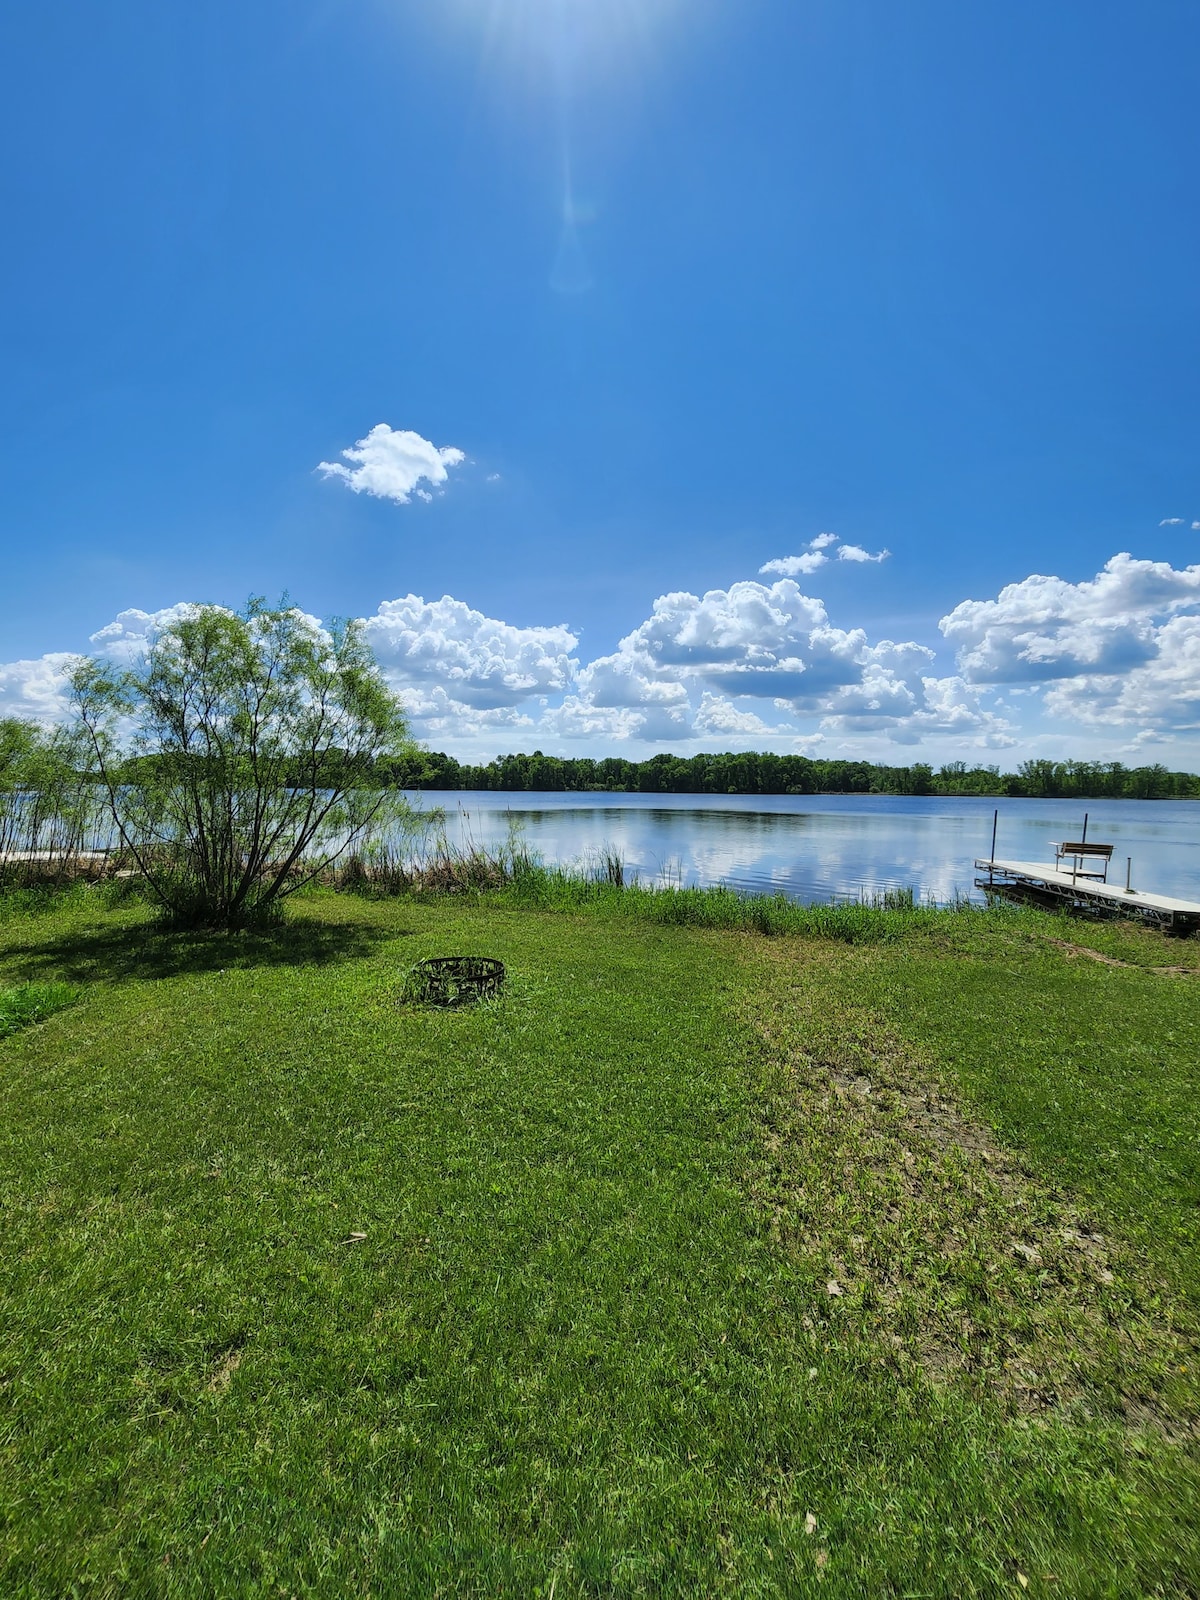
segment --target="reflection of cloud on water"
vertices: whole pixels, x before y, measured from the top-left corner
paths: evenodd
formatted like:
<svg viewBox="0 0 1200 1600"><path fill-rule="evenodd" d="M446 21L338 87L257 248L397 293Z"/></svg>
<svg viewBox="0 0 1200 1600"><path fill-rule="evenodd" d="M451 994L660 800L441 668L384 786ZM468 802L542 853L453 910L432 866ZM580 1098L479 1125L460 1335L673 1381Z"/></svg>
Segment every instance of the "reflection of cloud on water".
<svg viewBox="0 0 1200 1600"><path fill-rule="evenodd" d="M522 796L493 793L426 797L427 805L445 805L450 842L493 848L506 842L511 823L520 826L526 845L550 865L587 867L609 846L622 855L628 879L636 874L643 882L674 881L788 895L802 901L866 897L911 887L919 899L945 902L964 894L975 898L973 860L989 851L993 808L1000 807L997 855L1029 860L1049 860L1051 840L1071 837L1089 810L1089 837L1117 842L1119 857L1130 853L1143 887L1200 899L1200 807L1184 802L985 801L940 799L923 803L912 798L837 797L747 797L744 806L733 806L726 797L630 796L589 804L574 796L536 796L537 804L513 805Z"/></svg>

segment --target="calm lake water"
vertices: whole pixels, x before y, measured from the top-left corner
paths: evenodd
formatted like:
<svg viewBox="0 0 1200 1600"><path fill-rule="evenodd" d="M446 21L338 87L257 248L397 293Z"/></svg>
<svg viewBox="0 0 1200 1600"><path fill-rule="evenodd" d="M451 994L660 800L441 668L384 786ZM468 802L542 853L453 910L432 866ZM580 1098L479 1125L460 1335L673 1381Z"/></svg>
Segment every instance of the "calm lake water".
<svg viewBox="0 0 1200 1600"><path fill-rule="evenodd" d="M643 882L709 886L723 883L741 891L780 892L801 902L852 898L910 886L920 898L947 901L957 894L982 899L973 886L973 860L990 852L993 810L999 807L998 858L1052 862L1054 840L1077 839L1088 812L1088 839L1115 844L1111 878L1124 884L1126 856L1133 857L1133 887L1200 901L1200 802L1091 801L859 796L731 796L454 792L412 795L415 803L446 808L451 839L488 846L504 842L511 819L521 827L528 846L548 864L593 866L606 848L614 847Z"/></svg>

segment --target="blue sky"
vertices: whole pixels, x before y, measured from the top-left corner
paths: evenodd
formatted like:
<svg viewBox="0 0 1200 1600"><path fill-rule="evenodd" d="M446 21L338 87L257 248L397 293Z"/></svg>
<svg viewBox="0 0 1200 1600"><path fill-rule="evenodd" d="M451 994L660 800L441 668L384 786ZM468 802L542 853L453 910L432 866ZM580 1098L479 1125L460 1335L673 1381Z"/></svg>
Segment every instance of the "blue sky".
<svg viewBox="0 0 1200 1600"><path fill-rule="evenodd" d="M204 7L68 3L8 9L0 26L3 209L0 713L54 714L63 657L74 650L132 650L172 605L287 593L311 614L361 616L426 740L468 756L536 746L576 754L756 746L893 759L1015 760L1068 752L1200 767L1200 211L1197 207L1200 10L1188 2L975 5L835 0L209 0Z"/></svg>

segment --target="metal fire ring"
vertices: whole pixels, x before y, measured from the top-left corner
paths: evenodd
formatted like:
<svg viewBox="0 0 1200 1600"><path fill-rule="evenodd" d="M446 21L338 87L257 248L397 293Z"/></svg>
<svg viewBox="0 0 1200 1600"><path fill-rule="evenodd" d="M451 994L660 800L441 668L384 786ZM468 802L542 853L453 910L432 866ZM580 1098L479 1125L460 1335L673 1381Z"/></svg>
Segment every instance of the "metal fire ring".
<svg viewBox="0 0 1200 1600"><path fill-rule="evenodd" d="M504 964L497 959L479 956L447 956L426 959L414 965L407 974L402 998L407 1002L444 1007L454 1007L493 997L498 993L505 979L506 971Z"/></svg>

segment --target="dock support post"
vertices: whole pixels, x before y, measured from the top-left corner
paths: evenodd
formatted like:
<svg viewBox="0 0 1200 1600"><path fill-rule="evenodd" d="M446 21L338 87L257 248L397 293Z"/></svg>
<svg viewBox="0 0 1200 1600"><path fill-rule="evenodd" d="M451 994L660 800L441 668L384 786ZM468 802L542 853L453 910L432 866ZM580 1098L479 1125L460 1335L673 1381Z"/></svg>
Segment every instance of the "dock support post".
<svg viewBox="0 0 1200 1600"><path fill-rule="evenodd" d="M998 822L998 807L994 811L991 851L989 863L989 886L994 885L994 872L995 852Z"/></svg>
<svg viewBox="0 0 1200 1600"><path fill-rule="evenodd" d="M1131 857L1127 857L1127 869L1125 891L1127 894L1133 892L1131 888Z"/></svg>

